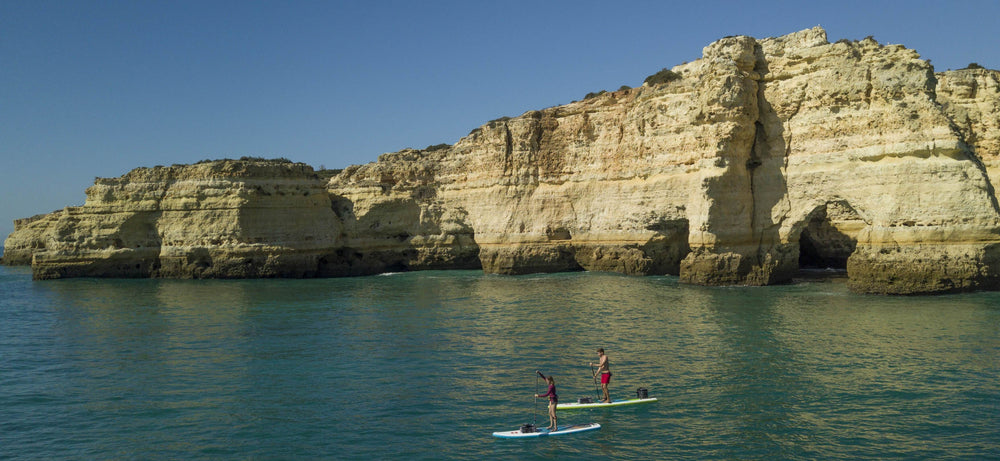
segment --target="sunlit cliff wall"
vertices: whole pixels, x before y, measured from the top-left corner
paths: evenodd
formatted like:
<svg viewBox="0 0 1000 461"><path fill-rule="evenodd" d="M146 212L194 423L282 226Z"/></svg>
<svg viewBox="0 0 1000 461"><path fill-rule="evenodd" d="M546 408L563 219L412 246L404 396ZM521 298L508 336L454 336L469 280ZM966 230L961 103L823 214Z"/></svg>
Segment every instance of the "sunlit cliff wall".
<svg viewBox="0 0 1000 461"><path fill-rule="evenodd" d="M580 270L679 275L684 282L709 285L764 285L789 281L803 264L846 268L852 289L862 292L908 294L997 288L1000 283L998 208L993 185L1000 167L1000 94L997 70L971 69L938 73L913 50L872 40L828 42L824 30L816 28L776 38L727 37L704 48L702 59L671 68L667 78L636 88L592 95L577 102L489 122L452 145L384 154L375 162L323 177L302 164L234 161L134 171L120 178L98 180L84 206L20 221L6 243L5 263L32 263L37 278L89 275L183 277L343 276L416 269L481 268L488 273L511 274Z"/></svg>

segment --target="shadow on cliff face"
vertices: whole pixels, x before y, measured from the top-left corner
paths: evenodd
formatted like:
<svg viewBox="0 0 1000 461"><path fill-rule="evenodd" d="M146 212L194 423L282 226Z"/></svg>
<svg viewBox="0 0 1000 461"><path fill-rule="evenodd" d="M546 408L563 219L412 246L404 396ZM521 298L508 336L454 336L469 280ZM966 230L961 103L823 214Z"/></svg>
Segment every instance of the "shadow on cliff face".
<svg viewBox="0 0 1000 461"><path fill-rule="evenodd" d="M729 280L740 280L747 285L769 285L789 281L796 271L795 257L790 246L782 242L780 232L782 221L774 217L784 215L780 210L788 208L788 188L785 168L789 151L789 141L786 137L784 120L779 116L767 97L768 82L763 78L771 72L760 43L753 46L755 60L754 67L756 92L752 101L756 106L756 117L753 121L752 136L749 145L744 145L733 155L732 174L736 176L745 176L748 199L744 205L749 207L749 237L756 247L742 257L734 258L729 266L735 273L728 275ZM739 214L739 203L733 203L733 215ZM733 248L736 254L746 251Z"/></svg>
<svg viewBox="0 0 1000 461"><path fill-rule="evenodd" d="M671 221L662 221L649 225L646 229L655 231L657 235L640 248L652 263L644 275L679 275L681 263L691 250L688 240L690 222L686 219Z"/></svg>
<svg viewBox="0 0 1000 461"><path fill-rule="evenodd" d="M475 241L474 231L462 219L466 214L461 210L443 210L441 206L433 202L433 196L417 190L412 198L390 198L373 205L360 217L355 212L355 204L347 197L331 195L331 206L336 216L342 221L344 231L340 238L343 245L319 256L317 264L317 276L328 277L368 275L389 272L401 272L413 270L452 269L481 269L478 245Z"/></svg>
<svg viewBox="0 0 1000 461"><path fill-rule="evenodd" d="M786 172L791 139L785 132L785 122L778 114L767 97L768 83L762 79L758 84L757 100L758 118L754 123L755 133L746 166L750 181L752 213L750 225L754 241L758 243L758 259L746 280L757 284L766 285L792 281L793 277L801 277L804 271L822 269L829 275L846 275L847 259L855 251L857 243L855 231L864 226L864 222L852 206L843 200L835 199L816 207L803 222L793 224L798 232L793 231L791 243L783 243L781 235L782 219L775 220L774 216L788 215L780 210L791 210ZM754 71L763 78L771 72L759 43L754 49L758 59Z"/></svg>
<svg viewBox="0 0 1000 461"><path fill-rule="evenodd" d="M318 276L349 276L368 275L386 272L398 272L410 270L408 262L415 258L415 250L412 245L412 238L419 226L420 207L414 202L406 200L388 200L374 205L365 213L359 217L355 212L355 204L344 196L331 196L332 208L337 217L342 220L344 232L340 239L346 245L320 256L318 263Z"/></svg>

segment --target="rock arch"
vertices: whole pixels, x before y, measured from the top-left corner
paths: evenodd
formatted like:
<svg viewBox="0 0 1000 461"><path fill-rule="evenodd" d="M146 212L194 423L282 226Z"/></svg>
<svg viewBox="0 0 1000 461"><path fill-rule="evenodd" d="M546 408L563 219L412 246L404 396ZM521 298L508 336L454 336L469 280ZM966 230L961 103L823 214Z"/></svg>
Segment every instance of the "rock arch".
<svg viewBox="0 0 1000 461"><path fill-rule="evenodd" d="M794 228L799 245L798 264L799 268L823 268L846 269L848 257L857 249L858 233L867 225L859 213L845 200L831 200L816 207L800 222Z"/></svg>

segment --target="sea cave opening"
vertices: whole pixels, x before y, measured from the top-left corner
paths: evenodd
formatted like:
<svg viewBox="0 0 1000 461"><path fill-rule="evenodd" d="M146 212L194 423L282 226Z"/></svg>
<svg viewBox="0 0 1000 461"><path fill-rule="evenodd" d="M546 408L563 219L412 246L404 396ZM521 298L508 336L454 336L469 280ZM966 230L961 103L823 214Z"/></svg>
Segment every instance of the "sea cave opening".
<svg viewBox="0 0 1000 461"><path fill-rule="evenodd" d="M856 238L852 234L851 229L858 228L858 224L862 224L860 218L854 210L845 203L837 202L828 204L818 209L813 213L801 232L799 239L799 255L798 262L800 269L846 270L848 257L855 251L857 243Z"/></svg>

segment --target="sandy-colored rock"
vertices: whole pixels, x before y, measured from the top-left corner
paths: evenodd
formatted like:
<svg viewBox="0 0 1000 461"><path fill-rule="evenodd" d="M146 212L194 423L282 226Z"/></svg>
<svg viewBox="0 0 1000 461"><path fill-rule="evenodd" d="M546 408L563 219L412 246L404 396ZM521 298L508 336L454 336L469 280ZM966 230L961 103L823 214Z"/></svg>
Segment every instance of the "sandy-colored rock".
<svg viewBox="0 0 1000 461"><path fill-rule="evenodd" d="M367 210L385 192L362 185L379 183L393 194L419 187L436 186L436 201L443 210L458 210L465 227L473 229L484 271L505 274L566 270L607 270L635 274L679 274L685 282L703 284L771 284L789 280L802 263L848 267L853 288L867 292L914 293L989 288L995 285L998 208L989 179L949 115L936 100L933 68L913 51L898 45L884 46L870 39L829 43L823 30L816 28L773 39L730 37L707 46L700 60L671 69L682 78L666 84L604 94L583 101L491 122L477 129L449 149L389 156L331 179L330 190L350 201L363 195Z"/></svg>
<svg viewBox="0 0 1000 461"><path fill-rule="evenodd" d="M21 221L6 243L8 261L33 260L37 278L84 275L199 277L335 276L418 269L477 268L501 274L582 270L679 275L684 283L765 285L788 281L804 264L847 268L850 286L860 292L909 294L998 288L1000 281L1000 211L993 186L1000 170L1000 87L997 71L971 69L937 74L915 51L870 40L827 42L825 30L815 28L775 38L728 37L704 47L702 59L671 68L671 78L637 88L597 94L577 102L489 122L452 145L384 154L375 163L347 168L324 183L307 167L292 163L282 166L221 162L167 169L140 169L114 180L101 180L89 190L87 205Z"/></svg>
<svg viewBox="0 0 1000 461"><path fill-rule="evenodd" d="M937 78L936 92L937 100L961 132L965 141L982 161L989 175L991 184L995 186L1000 179L1000 71L980 68L970 68L935 74Z"/></svg>
<svg viewBox="0 0 1000 461"><path fill-rule="evenodd" d="M218 278L241 277L310 276L316 274L322 253L336 245L341 225L333 214L323 180L306 165L283 162L255 161L217 161L193 165L136 169L119 178L99 179L87 191L87 200L83 206L66 208L28 223L20 223L5 245L35 247L32 264L34 276L40 279L81 276Z"/></svg>

